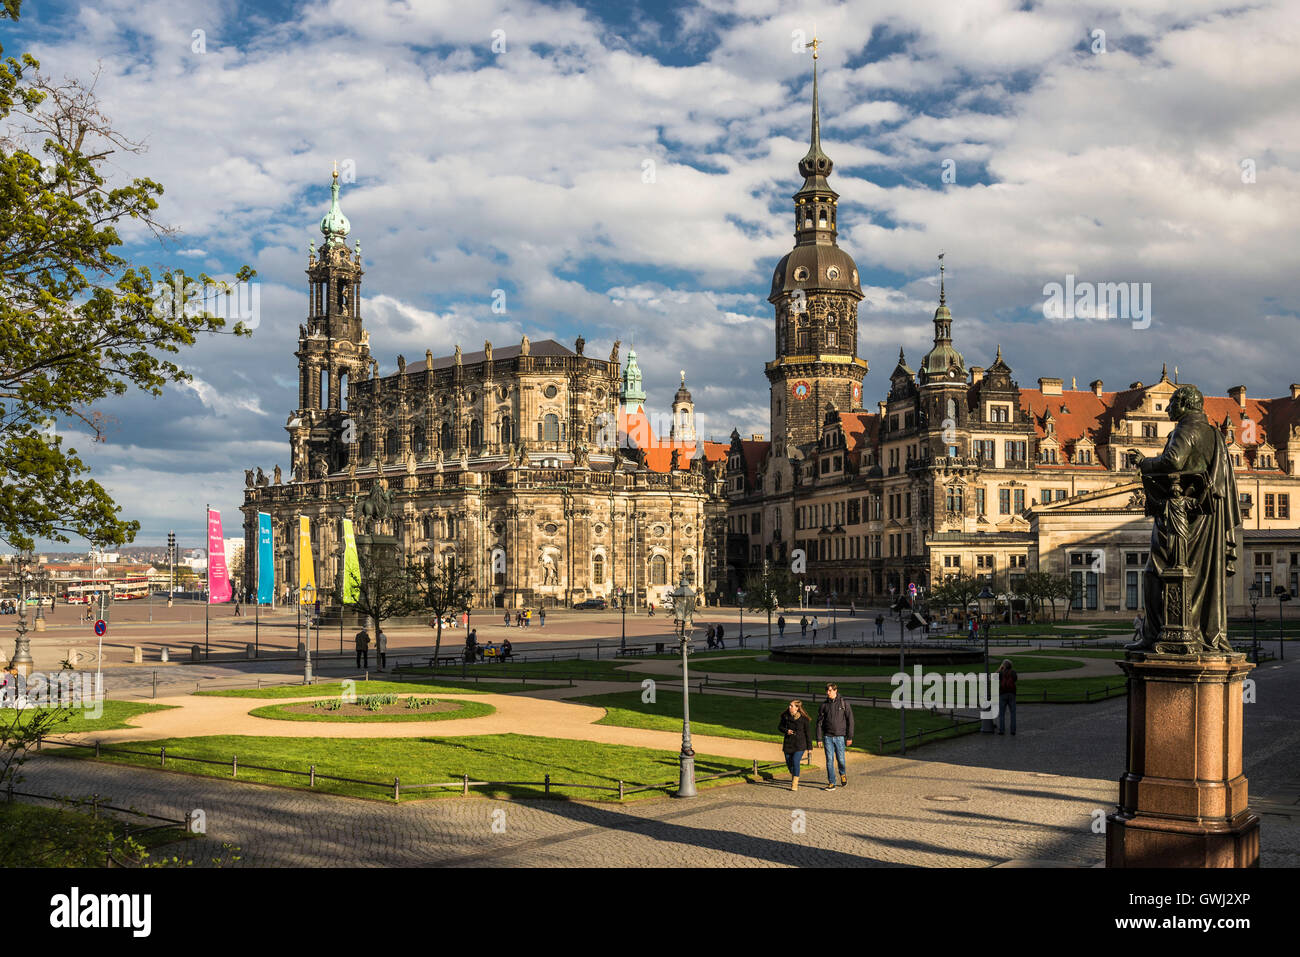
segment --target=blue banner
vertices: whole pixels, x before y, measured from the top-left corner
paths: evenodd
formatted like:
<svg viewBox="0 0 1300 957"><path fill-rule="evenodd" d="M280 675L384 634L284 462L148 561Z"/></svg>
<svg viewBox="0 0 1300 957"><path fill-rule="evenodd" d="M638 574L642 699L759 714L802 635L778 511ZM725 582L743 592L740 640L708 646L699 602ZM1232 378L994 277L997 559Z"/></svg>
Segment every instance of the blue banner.
<svg viewBox="0 0 1300 957"><path fill-rule="evenodd" d="M270 514L258 513L257 599L259 604L269 604L273 603L274 581L274 562L272 540L272 527Z"/></svg>

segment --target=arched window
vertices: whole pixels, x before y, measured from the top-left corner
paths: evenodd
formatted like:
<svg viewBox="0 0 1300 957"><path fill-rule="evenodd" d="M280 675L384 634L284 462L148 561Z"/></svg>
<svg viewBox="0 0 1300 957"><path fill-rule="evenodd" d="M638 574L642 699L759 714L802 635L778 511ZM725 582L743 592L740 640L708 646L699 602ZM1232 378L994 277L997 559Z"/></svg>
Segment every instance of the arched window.
<svg viewBox="0 0 1300 957"><path fill-rule="evenodd" d="M561 439L559 417L553 413L549 413L544 417L541 429L542 433L540 437L544 442L559 442Z"/></svg>
<svg viewBox="0 0 1300 957"><path fill-rule="evenodd" d="M693 584L695 580L695 572L693 555L686 555L683 559L683 571L686 581Z"/></svg>
<svg viewBox="0 0 1300 957"><path fill-rule="evenodd" d="M329 374L327 369L321 369L319 375L319 393L320 391L319 407L326 410L329 406Z"/></svg>
<svg viewBox="0 0 1300 957"><path fill-rule="evenodd" d="M369 464L373 457L373 441L370 434L366 433L362 435L360 443L360 458L363 465Z"/></svg>
<svg viewBox="0 0 1300 957"><path fill-rule="evenodd" d="M450 450L453 446L452 428L449 422L444 421L441 425L440 436L440 448L445 451Z"/></svg>
<svg viewBox="0 0 1300 957"><path fill-rule="evenodd" d="M667 585L667 565L666 558L662 555L653 555L650 561L650 580L652 585Z"/></svg>
<svg viewBox="0 0 1300 957"><path fill-rule="evenodd" d="M479 449L482 444L482 431L481 426L478 420L472 420L469 427L469 447L472 449Z"/></svg>
<svg viewBox="0 0 1300 957"><path fill-rule="evenodd" d="M805 328L801 328L798 332L797 339L798 343L797 347L801 350L805 350L808 348L809 340L808 330Z"/></svg>
<svg viewBox="0 0 1300 957"><path fill-rule="evenodd" d="M947 403L947 418L956 421L956 404L954 398L948 398Z"/></svg>
<svg viewBox="0 0 1300 957"><path fill-rule="evenodd" d="M346 410L348 407L348 373L345 371L340 373L338 381L338 386L339 408Z"/></svg>
<svg viewBox="0 0 1300 957"><path fill-rule="evenodd" d="M398 431L395 429L389 429L385 436L384 453L388 456L393 456L397 454L398 450Z"/></svg>
<svg viewBox="0 0 1300 957"><path fill-rule="evenodd" d="M491 561L494 585L503 587L506 583L506 558L504 549L497 547L492 550L491 555Z"/></svg>
<svg viewBox="0 0 1300 957"><path fill-rule="evenodd" d="M426 449L426 437L424 428L421 426L416 426L413 431L412 436L412 447L416 455L423 455Z"/></svg>
<svg viewBox="0 0 1300 957"><path fill-rule="evenodd" d="M603 554L595 553L592 559L592 585L603 585L605 582L605 560Z"/></svg>
<svg viewBox="0 0 1300 957"><path fill-rule="evenodd" d="M347 280L341 277L338 282L338 302L339 312L346 314L348 310L348 299Z"/></svg>
<svg viewBox="0 0 1300 957"><path fill-rule="evenodd" d="M503 415L501 421L499 432L499 442L503 444L509 444L514 441L512 430L512 423L510 415Z"/></svg>

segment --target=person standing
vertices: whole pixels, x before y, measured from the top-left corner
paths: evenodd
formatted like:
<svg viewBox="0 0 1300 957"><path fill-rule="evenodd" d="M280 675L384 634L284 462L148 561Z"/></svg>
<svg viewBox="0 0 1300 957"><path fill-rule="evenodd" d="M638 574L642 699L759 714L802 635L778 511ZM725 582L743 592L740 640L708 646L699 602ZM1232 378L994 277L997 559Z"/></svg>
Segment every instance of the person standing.
<svg viewBox="0 0 1300 957"><path fill-rule="evenodd" d="M806 639L808 624L808 619L806 615L802 616L800 621L801 633L801 639Z"/></svg>
<svg viewBox="0 0 1300 957"><path fill-rule="evenodd" d="M539 609L539 627L544 627L546 619L546 612L544 607Z"/></svg>
<svg viewBox="0 0 1300 957"><path fill-rule="evenodd" d="M724 631L723 625L719 623L716 628L715 635L717 645L719 649L725 649L725 644L723 639Z"/></svg>
<svg viewBox="0 0 1300 957"><path fill-rule="evenodd" d="M827 698L820 706L815 735L822 740L825 753L828 784L826 790L832 790L837 786L836 773L836 762L839 770L838 786L847 786L846 747L851 746L854 733L854 717L850 704L839 695L836 683L827 683L826 688Z"/></svg>
<svg viewBox="0 0 1300 957"><path fill-rule="evenodd" d="M714 626L709 625L706 630L706 648L710 650L715 649L715 631Z"/></svg>
<svg viewBox="0 0 1300 957"><path fill-rule="evenodd" d="M1143 640L1144 626L1144 621L1142 613L1140 611L1136 613L1132 623L1134 631L1133 638L1134 642Z"/></svg>
<svg viewBox="0 0 1300 957"><path fill-rule="evenodd" d="M386 634L380 628L377 632L376 643L376 648L378 664L380 670L386 670L387 647L388 647Z"/></svg>
<svg viewBox="0 0 1300 957"><path fill-rule="evenodd" d="M856 617L856 606L855 602L851 601L850 606L850 618Z"/></svg>
<svg viewBox="0 0 1300 957"><path fill-rule="evenodd" d="M786 625L783 615L779 615L777 620L778 636L779 639L783 639L784 630Z"/></svg>
<svg viewBox="0 0 1300 957"><path fill-rule="evenodd" d="M810 738L810 719L801 701L796 699L790 702L787 709L781 713L778 727L783 739L783 750L788 770L792 776L790 791L797 791L799 783L800 770L804 754L811 749Z"/></svg>
<svg viewBox="0 0 1300 957"><path fill-rule="evenodd" d="M877 636L883 636L883 632L884 618L883 614L878 614L875 619L876 633Z"/></svg>
<svg viewBox="0 0 1300 957"><path fill-rule="evenodd" d="M1016 702L1017 674L1010 659L1004 659L997 671L999 678L999 699L998 734L1003 734L1005 729L1005 720L1008 710L1010 714L1011 735L1016 735Z"/></svg>
<svg viewBox="0 0 1300 957"><path fill-rule="evenodd" d="M504 624L506 628L510 627L511 621L511 617L509 611L506 611L504 615Z"/></svg>
<svg viewBox="0 0 1300 957"><path fill-rule="evenodd" d="M816 615L814 615L810 624L813 633L812 642L815 644L819 627L819 621Z"/></svg>
<svg viewBox="0 0 1300 957"><path fill-rule="evenodd" d="M371 641L367 631L364 628L355 635L356 665L357 668L368 667L368 651Z"/></svg>

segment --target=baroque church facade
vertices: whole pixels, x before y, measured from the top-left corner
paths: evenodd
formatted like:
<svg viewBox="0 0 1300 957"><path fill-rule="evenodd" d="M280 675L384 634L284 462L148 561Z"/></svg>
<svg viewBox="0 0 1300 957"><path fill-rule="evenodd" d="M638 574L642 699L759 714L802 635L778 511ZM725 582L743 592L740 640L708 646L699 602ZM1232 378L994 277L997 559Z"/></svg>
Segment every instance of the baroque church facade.
<svg viewBox="0 0 1300 957"><path fill-rule="evenodd" d="M286 596L299 579L298 516L310 519L315 576L321 594L337 594L343 553L342 518L356 518L359 504L377 484L393 497L390 516L378 532L395 535L406 559L467 564L475 587L474 607L533 607L624 595L633 607L661 599L683 576L707 600L714 600L725 575L724 445L697 440L694 407L683 373L667 435L658 434L643 404L646 398L634 351L621 367L617 340L607 358L589 355L580 336L570 348L552 340L519 343L435 357L430 349L417 363L398 355L394 369L382 375L362 318L360 243L347 247L350 224L340 209L338 176L335 172L330 209L320 223L323 244L308 255L308 316L298 335L298 407L289 415L290 475L246 472L244 582L254 582L258 512L272 516L277 597Z"/></svg>
<svg viewBox="0 0 1300 957"><path fill-rule="evenodd" d="M858 305L862 297L855 260L837 245L837 195L828 183L833 164L821 147L815 56L811 145L797 168L804 183L795 194L795 247L776 265L770 295L775 321L774 359L764 367L770 386L771 437L732 435L726 461L728 593L766 564L796 565L813 603L887 604L914 584L922 591L953 576L986 578L998 594L1015 594L1017 578L1033 570L1070 575L1077 586L1076 609L1131 615L1142 607L1141 577L1151 538L1139 480L1127 450L1158 456L1173 426L1166 409L1176 386L1164 369L1157 381L1108 392L1100 379L1081 389L1058 378L1039 378L1037 389L1021 388L1000 348L989 366L972 365L955 346L942 265L932 347L913 370L901 349L884 398L868 411L861 396L868 363L857 356ZM1279 586L1300 593L1300 384L1284 397L1248 400L1244 385L1223 396L1206 396L1206 411L1225 436L1236 470L1245 521L1238 574L1229 582L1234 614L1248 613L1246 589L1256 582L1268 600Z"/></svg>

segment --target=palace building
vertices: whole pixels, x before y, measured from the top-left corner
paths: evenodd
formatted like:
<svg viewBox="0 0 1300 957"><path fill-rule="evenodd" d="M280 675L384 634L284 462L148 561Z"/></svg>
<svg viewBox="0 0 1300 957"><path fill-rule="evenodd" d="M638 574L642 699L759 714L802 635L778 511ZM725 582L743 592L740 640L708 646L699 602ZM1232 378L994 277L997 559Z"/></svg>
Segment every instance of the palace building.
<svg viewBox="0 0 1300 957"><path fill-rule="evenodd" d="M884 397L870 412L861 401L867 362L857 356L857 308L862 296L855 261L837 245L837 195L827 183L833 164L821 148L815 58L811 146L797 167L804 183L795 194L795 247L776 265L769 299L775 312L775 358L764 368L770 384L771 438L732 435L726 461L728 594L765 563L790 564L798 548L806 555L805 583L816 587L811 600L885 604L913 583L922 589L956 575L985 577L998 593L1015 592L1017 578L1032 570L1072 575L1077 585L1076 609L1131 614L1142 607L1141 573L1146 563L1151 531L1139 479L1126 450L1158 456L1173 425L1165 411L1176 386L1163 368L1157 381L1108 392L1099 378L1083 390L1058 378L1039 378L1037 389L1021 388L1000 349L988 367L970 364L956 346L942 267L932 346L913 370L901 349ZM1236 469L1245 522L1237 575L1229 582L1233 614L1248 613L1246 588L1257 581L1270 601L1277 586L1297 594L1300 563L1300 384L1284 397L1248 400L1245 385L1205 399L1206 412L1222 430Z"/></svg>
<svg viewBox="0 0 1300 957"><path fill-rule="evenodd" d="M349 222L341 210L336 172L330 209L320 223L323 246L308 250L308 321L299 327L298 406L289 416L290 475L246 472L243 582L254 582L258 511L272 515L278 597L298 583L297 519L309 517L317 585L326 596L338 590L342 557L342 524L377 482L392 494L393 508L383 532L395 536L406 558L469 564L477 605L509 608L561 604L624 594L634 606L661 599L683 576L706 598L717 595L724 568L726 502L722 487L726 445L697 441L693 403L683 372L666 438L650 420L634 351L621 369L617 341L606 359L589 355L580 336L571 348L550 340L462 351L409 363L399 354L393 369L381 375L362 317L360 242L348 249Z"/></svg>

